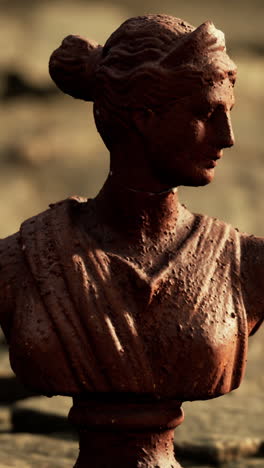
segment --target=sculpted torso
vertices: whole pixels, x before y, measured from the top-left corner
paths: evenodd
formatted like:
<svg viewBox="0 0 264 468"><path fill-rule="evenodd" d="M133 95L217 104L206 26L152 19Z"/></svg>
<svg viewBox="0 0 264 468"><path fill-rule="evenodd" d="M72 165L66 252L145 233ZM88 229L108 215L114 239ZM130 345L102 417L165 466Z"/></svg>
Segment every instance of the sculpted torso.
<svg viewBox="0 0 264 468"><path fill-rule="evenodd" d="M103 49L71 35L53 55L50 64L51 75L62 90L76 97L94 101L96 124L111 154L111 171L103 189L94 200L69 199L24 223L19 233L0 241L0 321L9 341L11 362L15 371L25 382L45 394L76 394L102 392L145 394L181 400L212 398L230 391L239 385L245 368L248 335L256 330L263 320L264 240L241 234L225 223L205 216L191 214L179 202L176 188L180 185L205 185L212 180L217 160L222 157L222 149L234 143L229 113L234 103L233 90L235 67L226 54L222 35L208 22L196 30L174 18L150 16L142 19L131 20L111 37ZM113 89L117 80L126 105L122 109ZM132 33L139 36L139 42L133 42L133 58L129 54ZM150 41L149 48L140 49L142 33ZM146 97L144 80L147 75L153 88ZM156 43L156 34L160 34L162 46ZM166 86L161 87L160 78L167 78ZM124 56L122 48L126 48L128 56Z"/></svg>
<svg viewBox="0 0 264 468"><path fill-rule="evenodd" d="M49 394L78 394L82 392L130 392L187 400L209 398L228 392L239 385L245 366L248 335L254 325L250 308L246 317L243 296L243 283L240 278L240 251L241 235L224 223L202 216L195 216L179 205L178 228L179 237L169 236L167 248L162 253L138 258L110 248L109 233L100 231L101 239L94 225L94 211L93 202L69 200L24 223L19 234L1 242L7 253L7 263L1 278L10 299L3 312L2 323L10 343L11 364L18 375L37 390ZM86 230L87 221L92 223L90 231Z"/></svg>

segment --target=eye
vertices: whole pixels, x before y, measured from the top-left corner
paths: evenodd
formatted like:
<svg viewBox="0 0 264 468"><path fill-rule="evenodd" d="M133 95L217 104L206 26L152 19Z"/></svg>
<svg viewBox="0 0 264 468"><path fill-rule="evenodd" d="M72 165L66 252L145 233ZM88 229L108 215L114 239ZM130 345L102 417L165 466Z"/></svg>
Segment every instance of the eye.
<svg viewBox="0 0 264 468"><path fill-rule="evenodd" d="M197 111L195 113L197 119L202 121L206 121L210 119L211 118L213 114L215 109L211 107L205 107L207 108L197 109Z"/></svg>

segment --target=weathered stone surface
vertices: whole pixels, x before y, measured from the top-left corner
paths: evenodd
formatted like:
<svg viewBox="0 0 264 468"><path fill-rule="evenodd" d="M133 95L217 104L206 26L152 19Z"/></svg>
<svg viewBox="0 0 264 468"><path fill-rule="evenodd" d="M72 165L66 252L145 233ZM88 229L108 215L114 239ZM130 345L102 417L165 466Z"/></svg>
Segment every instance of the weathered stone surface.
<svg viewBox="0 0 264 468"><path fill-rule="evenodd" d="M0 67L17 70L31 82L45 83L49 80L46 67L47 60L51 49L69 30L85 36L95 37L99 41L103 42L111 30L134 11L137 15L139 7L142 14L142 2L129 0L116 2L114 6L112 2L91 2L77 1L73 4L58 0L54 2L23 2L23 8L18 4L2 2L0 21L0 38L2 46L0 53ZM261 15L255 13L258 9L258 0L249 2L241 2L240 7L240 15L236 14L236 6L229 2L227 15L220 3L210 4L210 13L226 31L232 42L232 49L256 48L262 50L263 38ZM189 18L198 23L208 16L208 0L203 0L196 4L185 2L176 3L167 0L165 4L169 5L170 12L176 16L180 14L184 17ZM161 6L158 0L152 1L144 1L144 12L159 11ZM254 21L247 21L248 17L254 17Z"/></svg>
<svg viewBox="0 0 264 468"><path fill-rule="evenodd" d="M0 158L3 162L0 173L1 219L6 220L0 224L0 237L4 237L17 230L23 220L45 209L51 201L65 198L66 194L82 193L93 197L98 191L108 171L108 165L104 149L94 125L86 122L92 122L91 105L60 95L48 100L28 99L16 99L0 106L0 119L2 123L2 131L0 135ZM240 105L232 111L236 125L236 134L241 144L234 147L231 154L221 160L221 169L214 184L204 190L188 188L181 188L181 200L187 203L188 208L195 212L204 212L225 220L245 231L263 235L263 220L257 213L262 213L264 208L264 198L262 194L264 175L262 168L263 152L262 125L264 108L261 97L262 90L263 62L261 58L248 57L236 59L240 72L236 92ZM248 154L250 154L250 166L248 162ZM254 210L251 206L254 199Z"/></svg>
<svg viewBox="0 0 264 468"><path fill-rule="evenodd" d="M196 402L188 402L184 403L185 420L181 426L176 429L175 436L175 443L179 450L192 458L200 457L204 461L209 460L215 462L226 461L246 456L251 456L258 453L260 449L260 441L264 441L264 418L262 417L264 406L263 351L264 330L262 328L250 341L250 346L246 376L240 388L229 394L213 400Z"/></svg>
<svg viewBox="0 0 264 468"><path fill-rule="evenodd" d="M260 450L259 439L264 439L263 418L259 417L263 410L263 384L262 365L263 331L261 330L251 343L247 376L241 388L237 391L221 398L206 402L188 403L184 404L186 417L185 421L176 431L176 451L180 458L184 455L182 465L186 468L212 468L216 462L225 461L224 468L264 468L264 458L247 458L230 461L233 457L252 456ZM72 467L77 451L77 442L63 441L46 437L40 438L36 436L12 434L0 437L0 468L11 467L31 468L38 465L42 468L51 468ZM58 397L50 398L41 397L18 403L13 408L13 421L15 413L15 429L36 432L46 431L50 432L63 431L68 427L67 416L72 401L68 398ZM8 408L0 408L0 432L10 430L9 413ZM2 372L10 372L7 354L2 354L1 359ZM192 461L184 460L188 454ZM43 448L40 454L36 446ZM0 383L0 394L4 386ZM55 453L58 458L54 461ZM65 431L63 437L66 437Z"/></svg>
<svg viewBox="0 0 264 468"><path fill-rule="evenodd" d="M241 398L244 393L245 383L247 386L245 387L252 390L248 392L248 395L251 395L251 398L246 397L241 400L238 396L240 403L237 407L237 399L232 397L237 394L230 395L230 400L226 408L224 403L222 407L222 399L211 401L213 402L208 402L207 406L203 403L201 407L199 403L190 404L188 411L188 404L185 405L186 409L186 420L182 427L184 430L186 427L186 431L187 437L190 430L191 431L190 435L195 438L191 440L196 441L196 437L199 438L201 434L204 435L205 433L205 441L201 441L201 447L203 443L208 447L216 443L213 437L207 440L208 434L215 433L217 440L220 440L220 448L225 446L223 439L223 435L221 432L223 429L227 435L227 439L231 435L233 438L233 432L242 433L243 437L248 436L249 432L253 431L253 433L263 434L262 429L262 423L263 419L258 415L263 414L263 401L262 397L258 397L254 398L254 395L261 395L260 389L262 388L262 395L263 393L263 387L260 386L261 378L263 383L263 372L261 372L263 365L259 360L256 364L250 363L249 370L249 375L252 375L252 380L248 381L244 383L242 389L238 391L240 392ZM240 191L237 191L236 202L236 207L238 206L239 209L236 208L235 213L232 214L236 217L240 215L241 212L245 213L245 219L248 220L248 224L256 222L250 214L252 209L252 198L255 198L252 194L253 186L255 187L255 183L253 181L260 180L260 176L261 172L257 174L253 174L254 168L254 163L251 167L246 169L251 175L251 168L252 170L252 174L249 178L252 182L252 186L250 188L252 197L248 197L242 194L242 197ZM39 131L40 137L36 137L33 142L28 141L27 135L25 144L22 148L26 147L25 154L29 154L29 160L31 155L37 155L36 160L40 155L39 160L41 162L41 155L44 154L44 160L45 158L45 152L44 147L45 141L48 141L45 134L43 135ZM246 460L242 462L237 461L228 466L228 468L247 468L264 466L264 461L257 459L252 459ZM248 132L250 135L252 134L248 126L249 121L254 122L254 130L259 121L260 123L262 119L256 119L255 109L252 105L252 114L254 113L255 116L254 119L248 114L249 118L247 123L244 119L244 123L242 126L242 131L244 124L247 131L241 133L245 135L244 138L248 138ZM17 192L19 197L21 200L21 204L26 205L26 204L21 196L21 190L13 190L14 193ZM205 197L208 199L212 198L214 205L214 211L215 209L215 203L219 203L214 199L218 197L208 197L208 192L206 192ZM85 152L83 149L83 153L85 154L90 151L86 151L86 145L93 141L89 138L87 138L88 142L85 141ZM250 153L249 143L245 146L246 150L245 153ZM22 115L21 120L17 125L21 125L22 120L28 123L28 119L23 119ZM75 144L78 139L78 134L76 139L75 137L72 146L76 148ZM48 154L54 154L54 149L51 144L51 149ZM32 212L37 212L40 208L30 208ZM214 411L213 410L215 404L218 405L217 407L220 412ZM263 348L263 338L262 343L258 339L259 347ZM6 47L1 48L6 54L8 57L7 51L8 51ZM248 75L245 75L246 77L245 83L248 88ZM33 120L37 122L40 121L36 118L37 112L36 115L33 115ZM237 186L240 185L241 178L237 177L238 182ZM14 466L22 467L19 461ZM247 68L247 72L249 72L247 62L243 65ZM6 190L7 195L8 199L10 197L9 190ZM256 146L256 138L252 138L252 140ZM240 158L237 166L242 166ZM255 202L257 203L261 203L261 197ZM10 205L11 201L9 199L8 208L10 212ZM48 464L44 466L50 466L50 459L46 463ZM56 150L55 153L59 155L60 149ZM261 212L261 209L256 208L256 212ZM0 392L3 387L0 381ZM203 465L204 468L209 468L209 465ZM65 141L65 133L63 130L62 132ZM223 172L223 178L227 177L226 176L225 172ZM234 161L229 163L234 167ZM222 216L229 216L226 212ZM251 418L251 410L253 407L253 413ZM197 413L196 415L195 408L197 404ZM176 434L177 434L176 441L178 440L178 430ZM226 193L229 193L229 189L227 187ZM16 118L12 119L13 125ZM21 133L25 133L24 132L21 126ZM64 144L66 148L67 145L67 140ZM262 229L261 224L259 224L259 229ZM259 337L254 337L254 343L257 338ZM192 463L187 466L193 467ZM29 104L27 101L26 105L28 108ZM19 206L18 201L15 207ZM19 214L21 213L19 207L18 209ZM184 437L183 439L182 446L184 445ZM241 105L240 107L239 113L241 113ZM240 153L239 151L241 157L241 149L239 147ZM10 185L10 180L6 183ZM36 199L40 197L30 197ZM27 216L22 215L22 219ZM196 447L194 442L192 447ZM251 98L250 96L250 102L253 102ZM79 119L73 119L77 122ZM17 131L15 128L14 135ZM43 184L35 184L41 186ZM50 196L51 198L55 198L54 196ZM32 187L32 184L27 184ZM12 41L11 40L10 45L11 47ZM254 93L256 89L254 86ZM221 180L219 185L221 187ZM8 204L3 203L4 206ZM263 224L262 220L259 222ZM254 229L251 227L247 229ZM255 146L254 147L254 154L255 152ZM246 101L244 105L247 105ZM4 109L4 110L6 114L6 109ZM3 132L6 134L9 132ZM65 153L62 150L61 153ZM86 179L85 181L86 185L87 183ZM233 186L232 188L232 194L233 192ZM225 208L223 205L223 211ZM1 208L5 210L5 207ZM10 464L5 466L11 466ZM185 16L188 17L187 13ZM227 430L228 426L230 429ZM3 18L4 23L5 18ZM48 108L48 113L50 110ZM17 140L14 138L15 142ZM12 175L12 180L14 179ZM260 184L261 188L263 186ZM199 210L201 209L199 205ZM241 80L238 82L241 83ZM31 123L28 125L31 126ZM230 199L232 198L230 195ZM232 406L234 407L232 410ZM51 466L55 466L54 464ZM241 71L241 64L240 69ZM71 108L72 110L72 103ZM263 350L262 355L263 357ZM3 27L2 30L3 33ZM72 140L72 134L71 137ZM23 176L24 179L24 173ZM17 179L16 182L17 185ZM206 457L205 460L206 463Z"/></svg>
<svg viewBox="0 0 264 468"><path fill-rule="evenodd" d="M208 401L188 403L184 403L185 421L176 431L175 436L176 451L181 455L187 456L193 459L200 459L203 463L210 462L226 462L240 457L253 456L259 452L261 443L264 439L264 419L258 416L263 413L263 394L262 353L264 331L260 330L251 342L247 377L239 390L220 398ZM71 398L55 397L50 399L45 397L39 397L20 402L13 406L12 413L12 418L15 430L20 431L39 432L72 431L67 421L67 417L71 404Z"/></svg>

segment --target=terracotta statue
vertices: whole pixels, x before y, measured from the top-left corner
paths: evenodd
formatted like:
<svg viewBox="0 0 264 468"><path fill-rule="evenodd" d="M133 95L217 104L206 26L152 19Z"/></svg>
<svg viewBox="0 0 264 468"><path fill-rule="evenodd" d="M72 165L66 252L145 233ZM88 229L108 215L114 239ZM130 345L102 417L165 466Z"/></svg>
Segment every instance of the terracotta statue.
<svg viewBox="0 0 264 468"><path fill-rule="evenodd" d="M68 36L51 56L50 65L51 76L60 89L76 98L94 102L94 115L97 128L110 153L111 160L109 176L99 194L93 199L72 198L52 205L50 209L24 222L19 232L0 241L0 321L9 343L11 364L16 374L32 389L49 396L60 394L72 396L74 404L69 416L80 432L80 454L75 467L165 468L181 466L174 460L172 440L174 428L183 420L182 401L215 398L238 387L245 369L248 336L256 331L264 318L264 239L242 234L225 223L210 217L191 213L178 202L177 186L204 186L212 181L216 166L226 148L234 144L230 115L234 100L233 90L237 69L226 53L224 35L209 21L196 28L179 19L161 14L129 19L114 32L103 47L78 36Z"/></svg>

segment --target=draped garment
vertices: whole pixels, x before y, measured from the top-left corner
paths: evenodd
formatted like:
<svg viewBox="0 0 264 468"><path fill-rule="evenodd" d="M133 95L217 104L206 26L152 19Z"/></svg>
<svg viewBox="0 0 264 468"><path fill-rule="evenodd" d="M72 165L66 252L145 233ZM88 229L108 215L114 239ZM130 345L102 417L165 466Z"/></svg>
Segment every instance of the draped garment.
<svg viewBox="0 0 264 468"><path fill-rule="evenodd" d="M11 365L18 376L31 387L47 395L61 394L70 395L91 392L119 392L154 395L160 398L174 398L182 401L212 398L226 393L238 387L244 372L247 350L247 323L240 282L240 234L229 225L207 216L197 215L182 245L176 245L160 270L150 278L130 261L117 255L105 252L90 235L75 222L74 212L85 200L75 198L55 204L52 208L24 222L19 233L0 243L0 250L8 246L9 258L16 258L15 267L10 269L10 280L5 282L12 291L13 302L12 319L6 320L2 314L2 324L9 341ZM188 218L189 212L180 205L179 216Z"/></svg>

